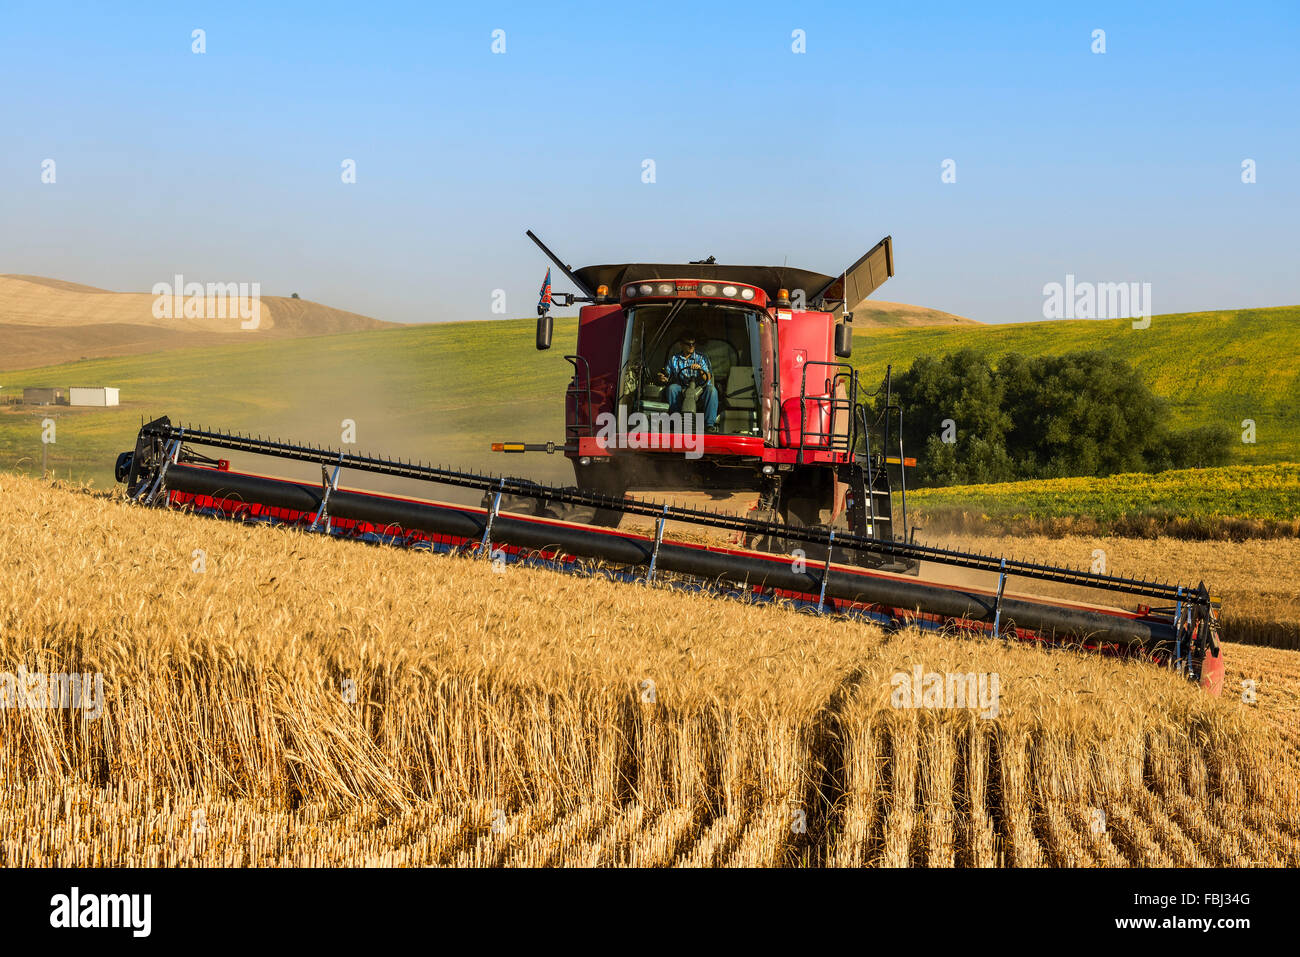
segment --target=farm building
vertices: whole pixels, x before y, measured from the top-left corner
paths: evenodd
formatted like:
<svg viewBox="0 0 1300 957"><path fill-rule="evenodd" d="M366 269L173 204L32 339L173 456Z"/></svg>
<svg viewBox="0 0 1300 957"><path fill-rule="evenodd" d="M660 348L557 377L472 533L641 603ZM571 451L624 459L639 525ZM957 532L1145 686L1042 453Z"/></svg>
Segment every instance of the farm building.
<svg viewBox="0 0 1300 957"><path fill-rule="evenodd" d="M93 406L102 407L119 405L119 389L112 387L73 387L69 390L70 396L70 405L75 406Z"/></svg>
<svg viewBox="0 0 1300 957"><path fill-rule="evenodd" d="M32 387L24 387L23 392L23 404L40 405L63 404L67 403L67 390L60 388Z"/></svg>

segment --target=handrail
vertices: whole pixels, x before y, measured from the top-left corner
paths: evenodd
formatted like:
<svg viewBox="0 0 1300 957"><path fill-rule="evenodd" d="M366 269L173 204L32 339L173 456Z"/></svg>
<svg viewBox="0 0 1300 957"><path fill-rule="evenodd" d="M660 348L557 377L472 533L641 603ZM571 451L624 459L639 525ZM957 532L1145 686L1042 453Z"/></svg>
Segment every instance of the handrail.
<svg viewBox="0 0 1300 957"><path fill-rule="evenodd" d="M824 439L826 450L832 452L839 450L851 453L856 446L854 431L853 409L856 405L858 383L856 370L848 363L819 360L812 360L804 363L801 372L801 386L799 400L799 437L798 461L802 464L808 439ZM829 404L827 431L808 432L805 427L807 405L809 401ZM810 366L829 366L839 371L822 381L828 393L823 396L808 396L808 371ZM835 431L836 412L841 409L850 417L849 428L844 440L838 443ZM837 397L837 387L842 380L847 381L846 396L843 400Z"/></svg>
<svg viewBox="0 0 1300 957"><path fill-rule="evenodd" d="M595 420L592 414L592 395L589 364L584 356L577 355L567 355L563 357L574 367L574 376L566 390L566 400L571 394L574 398L574 425L566 425L566 437L571 438L590 437ZM586 423L584 427L578 409L578 400L585 393ZM578 387L579 363L581 361L585 384L585 389Z"/></svg>

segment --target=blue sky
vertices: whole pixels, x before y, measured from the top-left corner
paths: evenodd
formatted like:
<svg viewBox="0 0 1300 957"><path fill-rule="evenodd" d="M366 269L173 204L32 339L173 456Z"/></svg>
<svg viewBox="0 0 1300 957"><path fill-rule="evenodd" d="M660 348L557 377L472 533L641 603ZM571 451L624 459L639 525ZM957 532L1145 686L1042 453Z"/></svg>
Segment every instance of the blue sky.
<svg viewBox="0 0 1300 957"><path fill-rule="evenodd" d="M0 41L0 272L42 274L116 289L144 291L178 273L197 281L260 281L263 294L292 293L393 321L491 319L492 290L504 288L509 315L531 315L546 262L522 234L530 226L574 265L622 260L764 262L836 272L889 232L895 239L897 275L877 296L932 306L990 322L1041 319L1044 283L1150 281L1156 313L1300 302L1300 68L1300 7L1294 3L1214 4L797 4L760 1L740 4L277 4L273 12L241 4L5 5ZM1106 30L1106 53L1091 53L1093 29ZM1241 163L1256 161L1257 183L1241 183ZM956 183L940 182L943 160L956 161ZM356 161L357 183L341 182L343 160ZM41 183L43 160L55 159L56 183ZM193 29L206 31L206 53L191 52ZM791 52L793 30L805 31L807 53ZM491 52L495 29L505 30L506 53ZM655 183L642 183L643 160L655 160Z"/></svg>

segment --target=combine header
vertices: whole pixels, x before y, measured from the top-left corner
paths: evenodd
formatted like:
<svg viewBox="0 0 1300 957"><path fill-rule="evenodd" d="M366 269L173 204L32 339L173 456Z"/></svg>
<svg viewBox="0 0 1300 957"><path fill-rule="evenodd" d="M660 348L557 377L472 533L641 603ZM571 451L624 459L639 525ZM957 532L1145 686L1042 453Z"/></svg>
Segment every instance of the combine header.
<svg viewBox="0 0 1300 957"><path fill-rule="evenodd" d="M560 305L582 300L574 374L566 393L566 439L558 443L498 442L499 452L562 451L573 461L577 485L564 487L176 425L164 417L142 425L134 449L119 456L116 473L133 501L230 519L290 526L364 542L480 554L489 559L717 591L757 601L788 601L810 610L865 618L891 628L908 625L1054 643L1145 658L1170 665L1217 695L1224 679L1217 606L1203 584L1194 588L1014 560L918 544L907 522L902 419L886 377L876 415L869 414L851 365L850 305L856 305L894 271L888 237L838 278L798 270L713 264L595 266L573 271L541 247L587 296L558 294ZM759 500L746 517L628 496L631 490L702 490L756 491ZM230 468L229 460L200 450L311 463L322 468L319 484ZM400 496L342 486L343 472L423 482L419 495ZM665 534L669 522L720 533L717 544L673 540ZM440 502L436 485L482 493L479 507ZM537 346L550 348L549 281L539 307ZM645 532L618 528L627 515L645 521ZM1022 581L1052 596L1022 592ZM1058 597L1071 588L1089 600Z"/></svg>

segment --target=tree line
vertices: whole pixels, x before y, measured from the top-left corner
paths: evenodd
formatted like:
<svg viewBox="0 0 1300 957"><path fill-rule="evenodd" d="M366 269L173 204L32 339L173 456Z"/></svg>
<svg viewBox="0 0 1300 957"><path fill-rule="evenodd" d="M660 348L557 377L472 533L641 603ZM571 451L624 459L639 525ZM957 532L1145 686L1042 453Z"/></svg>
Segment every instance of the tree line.
<svg viewBox="0 0 1300 957"><path fill-rule="evenodd" d="M1100 476L1124 472L1159 472L1167 469L1221 465L1228 461L1233 433L1226 425L1209 425L1177 430L1169 426L1168 401L1152 393L1131 364L1101 350L1050 356L1004 355L995 362L971 349L936 356L923 356L893 380L894 403L902 406L908 454L917 456L917 467L908 480L921 485L973 484L1074 476ZM877 413L884 408L884 392L876 400Z"/></svg>

